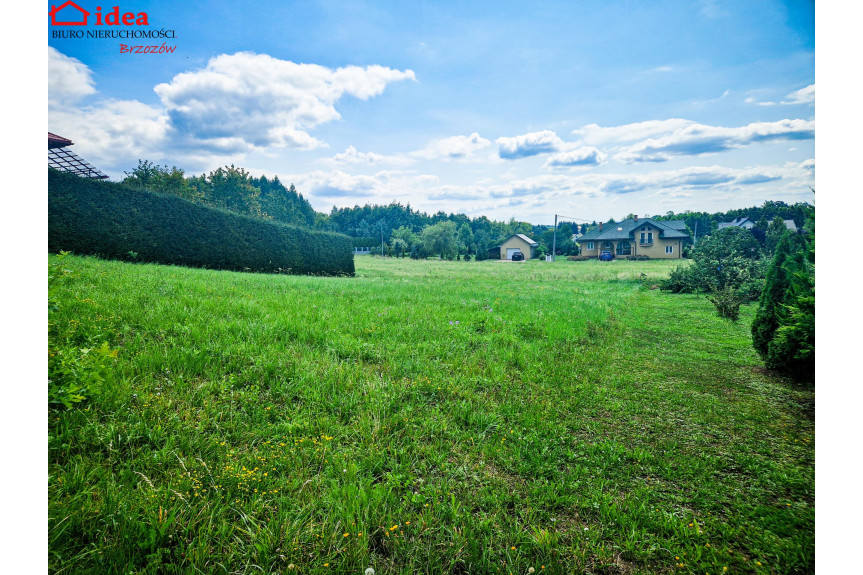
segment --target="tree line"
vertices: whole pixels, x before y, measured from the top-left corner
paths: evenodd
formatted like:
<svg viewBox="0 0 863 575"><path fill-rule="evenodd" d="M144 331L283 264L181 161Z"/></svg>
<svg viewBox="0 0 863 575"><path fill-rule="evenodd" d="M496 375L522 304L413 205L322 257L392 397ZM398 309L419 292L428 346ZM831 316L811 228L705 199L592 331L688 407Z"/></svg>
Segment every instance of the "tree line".
<svg viewBox="0 0 863 575"><path fill-rule="evenodd" d="M369 205L349 207L333 207L329 213L316 212L306 198L291 184L287 187L276 177L253 177L246 170L230 165L196 176L187 176L181 168L159 165L140 159L137 167L126 175L122 182L131 187L180 197L206 205L278 222L345 234L353 238L353 246L372 248L372 253L380 254L382 239L384 255L422 257L437 256L449 259L484 259L497 256L492 250L513 234L524 234L538 242L537 257L543 257L555 247L557 255L578 255L578 246L574 236L597 227L598 221L561 221L555 231L552 225L536 225L518 220L496 221L483 216L471 218L466 215L441 211L429 214L394 201L386 205ZM784 228L783 220L793 220L799 228L806 221L809 203L786 204L780 201L766 201L762 206L714 213L686 211L677 213L671 211L650 217L657 220L683 220L691 237L684 245L684 255L688 256L694 244L716 232L719 224L745 215L757 223L752 233L760 243L775 246ZM605 224L616 222L610 219Z"/></svg>
<svg viewBox="0 0 863 575"><path fill-rule="evenodd" d="M315 225L316 213L310 203L298 192L293 184L286 188L278 178L269 179L265 176L254 178L245 170L232 165L218 168L207 174L187 177L182 169L175 167L161 166L145 160L139 160L138 166L126 175L122 183L129 187L167 195L172 195L205 205L282 223L311 228Z"/></svg>

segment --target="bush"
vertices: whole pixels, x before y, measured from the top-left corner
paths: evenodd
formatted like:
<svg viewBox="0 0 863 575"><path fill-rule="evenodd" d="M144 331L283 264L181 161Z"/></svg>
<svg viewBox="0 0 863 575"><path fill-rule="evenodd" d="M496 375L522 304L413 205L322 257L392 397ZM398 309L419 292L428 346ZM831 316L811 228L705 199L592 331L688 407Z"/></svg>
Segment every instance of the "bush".
<svg viewBox="0 0 863 575"><path fill-rule="evenodd" d="M736 322L739 318L739 309L742 302L741 298L738 292L729 286L721 290L718 290L707 296L707 299L713 303L719 316Z"/></svg>
<svg viewBox="0 0 863 575"><path fill-rule="evenodd" d="M593 259L588 256L578 255L580 256L568 256L566 259L569 261L586 261L590 259Z"/></svg>
<svg viewBox="0 0 863 575"><path fill-rule="evenodd" d="M743 303L754 301L760 296L766 266L757 243L750 233L740 228L725 228L713 235L703 239L693 251L693 264L686 267L680 266L671 273L668 279L662 282L661 289L675 293L720 292L729 288L735 290L738 299Z"/></svg>
<svg viewBox="0 0 863 575"><path fill-rule="evenodd" d="M160 195L110 182L100 182L49 169L49 251L57 253L61 250L116 259L240 271L324 275L354 275L352 240L340 234L314 231L198 205L178 197Z"/></svg>
<svg viewBox="0 0 863 575"><path fill-rule="evenodd" d="M663 280L660 285L660 289L674 293L694 293L698 291L698 285L695 274L690 273L688 267L679 266L672 271L667 279Z"/></svg>
<svg viewBox="0 0 863 575"><path fill-rule="evenodd" d="M632 256L627 256L626 259L632 261L643 261L648 260L651 258L649 256L645 255L630 255Z"/></svg>

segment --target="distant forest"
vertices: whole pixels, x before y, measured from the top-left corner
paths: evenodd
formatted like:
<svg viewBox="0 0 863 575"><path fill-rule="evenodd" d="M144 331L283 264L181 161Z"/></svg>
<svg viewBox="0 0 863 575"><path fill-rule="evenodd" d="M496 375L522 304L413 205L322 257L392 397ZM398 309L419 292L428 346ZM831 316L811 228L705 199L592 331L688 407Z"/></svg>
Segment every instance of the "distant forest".
<svg viewBox="0 0 863 575"><path fill-rule="evenodd" d="M436 252L453 257L486 258L489 251L513 234L522 233L539 242L538 256L551 252L554 232L552 225L537 225L512 219L506 222L491 220L484 216L470 218L466 215L442 212L427 214L395 201L387 205L368 205L332 209L329 214L317 212L292 183L288 188L277 178L253 177L243 169L231 165L197 176L186 176L181 168L157 165L140 159L138 166L122 180L125 185L162 194L179 196L195 202L297 226L341 233L352 237L355 247L371 247L379 254L382 241L387 255L431 255ZM760 237L774 219L792 220L801 228L807 217L808 203L789 204L779 201L767 201L761 206L712 213L688 211L682 213L668 212L651 216L658 220L684 220L694 241L714 232L722 222L745 216L757 223L754 233ZM577 248L571 237L596 227L599 221L565 222L558 223L556 247L559 255L576 254Z"/></svg>

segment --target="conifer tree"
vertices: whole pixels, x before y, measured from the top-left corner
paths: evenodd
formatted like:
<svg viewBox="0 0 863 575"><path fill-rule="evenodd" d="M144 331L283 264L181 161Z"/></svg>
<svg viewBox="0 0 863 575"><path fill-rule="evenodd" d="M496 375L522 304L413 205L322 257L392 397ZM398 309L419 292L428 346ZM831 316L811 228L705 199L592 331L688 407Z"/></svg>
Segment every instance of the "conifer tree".
<svg viewBox="0 0 863 575"><path fill-rule="evenodd" d="M753 346L766 361L768 350L768 346L774 335L779 325L778 317L780 308L784 304L786 295L790 285L790 279L786 264L791 258L793 251L793 237L789 232L781 237L776 247L774 255L767 272L764 285L759 302L759 307L752 325Z"/></svg>
<svg viewBox="0 0 863 575"><path fill-rule="evenodd" d="M786 230L777 243L773 259L768 270L764 289L752 328L753 345L764 360L767 367L793 377L799 380L814 381L815 343L814 213L806 223L806 237Z"/></svg>

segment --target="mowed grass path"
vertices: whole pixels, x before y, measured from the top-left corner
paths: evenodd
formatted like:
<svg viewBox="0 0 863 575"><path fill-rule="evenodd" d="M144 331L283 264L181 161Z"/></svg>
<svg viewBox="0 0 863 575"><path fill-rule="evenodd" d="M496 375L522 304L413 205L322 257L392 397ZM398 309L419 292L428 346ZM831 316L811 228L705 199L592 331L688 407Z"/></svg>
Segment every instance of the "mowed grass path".
<svg viewBox="0 0 863 575"><path fill-rule="evenodd" d="M648 288L677 264L669 262L444 262L357 258L355 279L244 274L52 256L54 309L49 316L50 352L61 346L93 347L105 342L119 350L110 384L82 409L49 412L49 567L53 573L362 573L369 565L379 573L574 573L806 573L814 570L814 389L796 387L767 373L750 345L751 305L737 324L720 319L704 297L672 295Z"/></svg>

